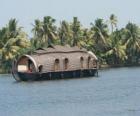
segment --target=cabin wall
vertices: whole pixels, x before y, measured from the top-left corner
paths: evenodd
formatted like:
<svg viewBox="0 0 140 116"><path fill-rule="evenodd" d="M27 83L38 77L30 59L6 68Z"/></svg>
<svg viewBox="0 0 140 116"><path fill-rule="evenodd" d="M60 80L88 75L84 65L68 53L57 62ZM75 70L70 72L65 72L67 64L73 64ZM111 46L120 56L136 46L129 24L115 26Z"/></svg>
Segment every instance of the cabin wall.
<svg viewBox="0 0 140 116"><path fill-rule="evenodd" d="M94 57L90 56L88 53L80 52L74 52L76 53L72 52L74 53L56 53L46 54L38 56L33 56L33 57L35 60L38 66L41 65L43 66L42 71L43 72L59 71L72 70L76 70L83 69L92 68L96 67L96 63ZM68 59L68 67L66 70L65 67L65 59ZM81 57L83 57L83 67L81 67ZM56 59L59 60L59 64L55 64L55 61ZM56 70L56 67L55 65L59 65L60 66L56 66L59 67L60 68ZM88 65L88 57L90 57L89 66Z"/></svg>

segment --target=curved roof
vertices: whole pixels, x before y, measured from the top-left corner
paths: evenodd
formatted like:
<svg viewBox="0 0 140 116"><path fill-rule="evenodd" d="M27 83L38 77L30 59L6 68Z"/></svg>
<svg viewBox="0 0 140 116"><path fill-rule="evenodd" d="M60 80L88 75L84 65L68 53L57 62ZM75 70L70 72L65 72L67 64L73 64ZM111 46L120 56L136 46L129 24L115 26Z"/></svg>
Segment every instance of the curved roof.
<svg viewBox="0 0 140 116"><path fill-rule="evenodd" d="M64 46L56 45L57 46L53 46L46 48L41 48L37 49L34 53L38 54L42 54L53 53L60 53L58 52L62 53L73 52L87 52L86 49L81 49L78 47L77 46L73 47L67 46L69 45Z"/></svg>

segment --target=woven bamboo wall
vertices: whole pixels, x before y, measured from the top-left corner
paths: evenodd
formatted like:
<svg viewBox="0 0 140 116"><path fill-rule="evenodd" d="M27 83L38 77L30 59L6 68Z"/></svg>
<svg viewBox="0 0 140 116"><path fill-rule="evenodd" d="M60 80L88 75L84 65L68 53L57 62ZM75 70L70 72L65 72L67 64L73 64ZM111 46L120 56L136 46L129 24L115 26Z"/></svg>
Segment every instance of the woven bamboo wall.
<svg viewBox="0 0 140 116"><path fill-rule="evenodd" d="M67 57L68 61L68 69L65 70L72 70L84 69L91 68L95 67L96 63L94 57L90 56L91 55L90 54L83 52L74 52L72 53L58 53L44 54L37 56L33 55L35 56L32 56L35 60L38 66L40 65L44 66L43 67L42 71L45 72L55 71L55 60L58 59L59 59L59 68L61 68L57 71L64 71L65 69L64 66L65 68L65 63L64 61ZM81 57L83 57L83 69L81 66ZM88 64L88 59L90 57L90 60ZM88 65L89 63L89 67Z"/></svg>

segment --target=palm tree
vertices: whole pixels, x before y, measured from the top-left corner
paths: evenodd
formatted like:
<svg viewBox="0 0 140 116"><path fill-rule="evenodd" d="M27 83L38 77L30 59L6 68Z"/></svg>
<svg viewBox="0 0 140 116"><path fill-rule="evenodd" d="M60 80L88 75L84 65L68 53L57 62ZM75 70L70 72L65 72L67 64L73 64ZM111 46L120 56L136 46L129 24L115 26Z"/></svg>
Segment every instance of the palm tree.
<svg viewBox="0 0 140 116"><path fill-rule="evenodd" d="M22 27L17 27L17 20L15 19L10 19L10 20L7 27L8 27L9 35L10 37L8 38L13 38L17 36L18 34L18 33Z"/></svg>
<svg viewBox="0 0 140 116"><path fill-rule="evenodd" d="M96 45L96 49L100 51L104 51L106 49L107 45L107 38L109 37L108 32L108 28L107 23L106 25L103 21L103 19L96 19L95 22L95 24L90 24L92 25L91 29L94 33L93 38L94 39L96 44L94 45Z"/></svg>
<svg viewBox="0 0 140 116"><path fill-rule="evenodd" d="M73 39L72 46L77 46L80 38L81 38L81 27L80 20L79 22L77 17L73 17L73 22L71 26L73 35Z"/></svg>
<svg viewBox="0 0 140 116"><path fill-rule="evenodd" d="M94 51L94 47L95 43L94 39L92 38L94 34L95 33L87 28L85 28L81 30L82 32L82 40L81 38L79 44L80 42L80 47L83 47L89 50L90 50Z"/></svg>
<svg viewBox="0 0 140 116"><path fill-rule="evenodd" d="M20 55L20 53L18 51L22 48L30 47L29 46L29 40L28 40L20 35L15 38L10 38L1 49L2 51L2 59L9 60L13 59L16 55Z"/></svg>
<svg viewBox="0 0 140 116"><path fill-rule="evenodd" d="M110 17L111 30L113 34L114 28L114 27L117 28L117 17L113 14L111 14Z"/></svg>
<svg viewBox="0 0 140 116"><path fill-rule="evenodd" d="M42 22L38 19L37 18L34 22L33 26L34 28L33 27L32 32L34 32L34 35L38 38L43 37L41 36L43 31L42 25L43 26Z"/></svg>
<svg viewBox="0 0 140 116"><path fill-rule="evenodd" d="M71 36L72 33L70 29L70 25L65 21L62 21L60 24L60 28L58 29L58 33L60 40L60 44L63 45L68 44L68 42L72 35Z"/></svg>
<svg viewBox="0 0 140 116"><path fill-rule="evenodd" d="M43 20L43 32L45 40L46 41L48 46L54 43L54 39L56 39L56 26L54 25L55 21L55 19L53 19L53 18L49 16L45 16Z"/></svg>
<svg viewBox="0 0 140 116"><path fill-rule="evenodd" d="M15 38L10 38L0 50L0 53L2 57L3 68L10 70L8 69L10 69L12 60L16 57L21 55L23 51L24 52L25 52L24 50L28 48L29 48L30 45L29 40L28 40L20 35Z"/></svg>
<svg viewBox="0 0 140 116"><path fill-rule="evenodd" d="M137 56L140 52L140 31L139 27L135 24L129 22L126 26L125 29L125 37L124 41L127 47L127 53L129 58L129 62L132 62L132 60L134 57L138 57Z"/></svg>
<svg viewBox="0 0 140 116"><path fill-rule="evenodd" d="M114 32L113 33L110 37L111 41L110 45L110 49L107 51L105 55L107 56L106 59L109 64L111 63L112 64L120 64L124 62L127 58L126 51L126 45L123 45L122 40L122 35L120 30L117 30Z"/></svg>
<svg viewBox="0 0 140 116"><path fill-rule="evenodd" d="M1 40L0 49L0 55L2 58L2 62L3 68L4 68L9 71L9 70L11 67L11 63L12 61L15 57L20 55L25 49L25 48L27 49L30 45L28 38L27 40L27 36L22 30L21 32L21 28L17 27L17 25L17 21L15 19L13 22L16 22L16 23L10 23L12 22L11 20L10 20L8 25L0 30L0 42ZM12 29L12 25L14 26Z"/></svg>
<svg viewBox="0 0 140 116"><path fill-rule="evenodd" d="M8 36L8 31L7 27L3 27L0 31L0 48L2 48L7 40L9 35Z"/></svg>
<svg viewBox="0 0 140 116"><path fill-rule="evenodd" d="M33 26L34 28L33 27L32 31L34 34L34 36L31 40L32 45L36 48L38 48L42 46L44 44L43 39L43 26L42 22L38 19L37 18L34 22Z"/></svg>

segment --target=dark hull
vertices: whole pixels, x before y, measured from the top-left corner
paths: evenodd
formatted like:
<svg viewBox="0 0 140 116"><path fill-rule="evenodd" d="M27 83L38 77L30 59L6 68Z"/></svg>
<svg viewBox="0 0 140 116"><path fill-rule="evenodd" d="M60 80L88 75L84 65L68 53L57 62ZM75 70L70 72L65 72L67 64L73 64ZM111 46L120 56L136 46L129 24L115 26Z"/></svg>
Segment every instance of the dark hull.
<svg viewBox="0 0 140 116"><path fill-rule="evenodd" d="M67 71L55 72L39 73L34 73L18 72L17 75L19 77L15 77L20 79L19 80L25 81L34 80L51 80L60 79L71 78L86 77L90 77L95 76L96 72L97 74L97 69L85 69L81 70Z"/></svg>

